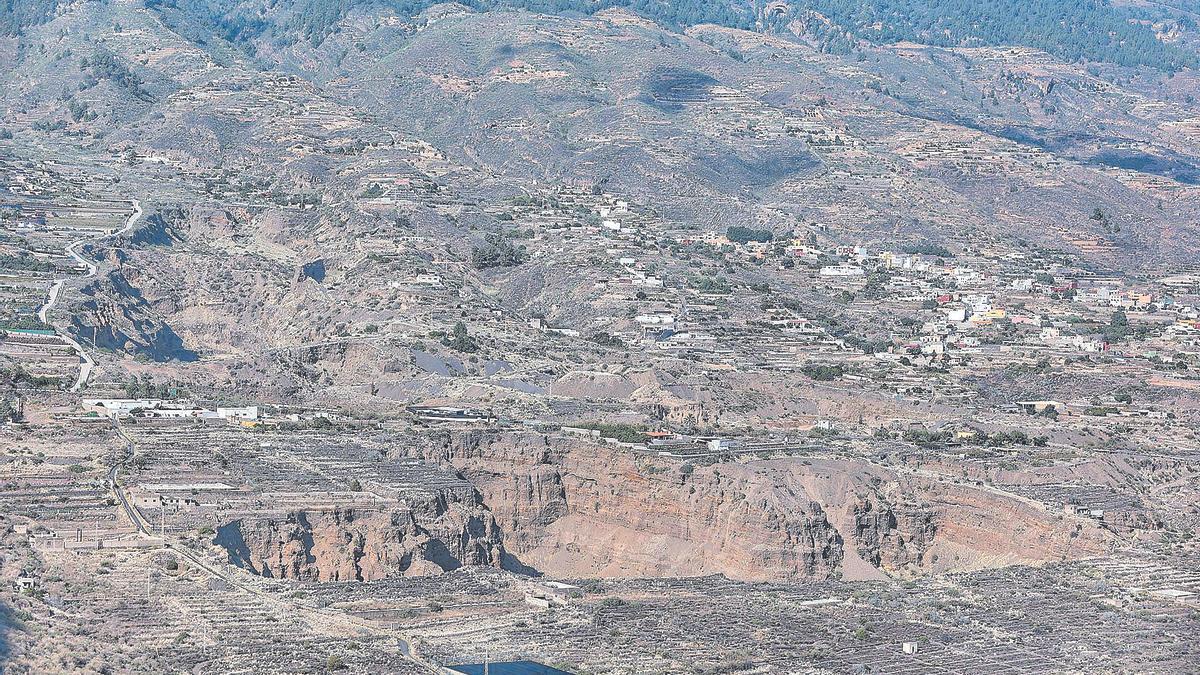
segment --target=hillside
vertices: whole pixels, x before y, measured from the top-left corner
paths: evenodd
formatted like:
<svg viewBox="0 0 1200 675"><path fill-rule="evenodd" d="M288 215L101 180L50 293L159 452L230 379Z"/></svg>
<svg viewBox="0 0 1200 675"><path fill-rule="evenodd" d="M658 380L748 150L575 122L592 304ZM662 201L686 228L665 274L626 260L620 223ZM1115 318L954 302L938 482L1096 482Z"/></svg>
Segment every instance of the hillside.
<svg viewBox="0 0 1200 675"><path fill-rule="evenodd" d="M1195 31L1195 17L1187 7L1125 5L1119 8L1098 0L1027 2L1016 0L988 0L981 2L954 0L875 0L866 3L835 0L814 0L810 2L748 2L736 0L690 0L686 3L639 0L606 0L600 3L581 0L473 0L462 4L479 11L509 8L567 16L589 15L615 8L627 9L677 31L703 23L742 29L765 28L775 33L816 40L823 51L846 54L861 51L863 42L879 45L907 41L946 47L1023 46L1041 49L1067 61L1104 61L1126 66L1148 66L1172 72L1197 63L1194 50L1177 46L1178 36L1162 42L1155 31ZM154 0L146 5L178 21L204 27L235 43L249 46L255 43L292 44L303 41L316 46L337 31L339 23L353 14L385 11L412 18L437 3L427 0L307 0L283 6L252 0L214 0L180 5L168 0ZM11 21L16 26L44 19L53 2L24 12L14 12Z"/></svg>
<svg viewBox="0 0 1200 675"><path fill-rule="evenodd" d="M67 0L0 4L0 672L484 672L501 660L553 664L558 673L689 675L878 672L1184 672L1200 658L1200 452L1200 79L1195 1L700 1Z"/></svg>

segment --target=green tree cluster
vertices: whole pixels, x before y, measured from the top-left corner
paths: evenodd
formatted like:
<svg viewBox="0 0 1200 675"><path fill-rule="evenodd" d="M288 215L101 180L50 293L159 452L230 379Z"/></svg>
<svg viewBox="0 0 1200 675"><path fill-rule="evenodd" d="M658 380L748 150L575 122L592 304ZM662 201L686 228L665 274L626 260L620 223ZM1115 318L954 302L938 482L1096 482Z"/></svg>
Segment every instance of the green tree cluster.
<svg viewBox="0 0 1200 675"><path fill-rule="evenodd" d="M474 247L472 253L472 262L477 269L486 269L502 267L513 267L521 264L528 259L528 253L523 245L514 245L510 238L497 234L487 234L483 243Z"/></svg>
<svg viewBox="0 0 1200 675"><path fill-rule="evenodd" d="M773 240L774 236L770 230L764 229L755 229L742 226L730 226L727 230L726 236L729 240L740 244L744 244L751 241L760 242L769 242Z"/></svg>

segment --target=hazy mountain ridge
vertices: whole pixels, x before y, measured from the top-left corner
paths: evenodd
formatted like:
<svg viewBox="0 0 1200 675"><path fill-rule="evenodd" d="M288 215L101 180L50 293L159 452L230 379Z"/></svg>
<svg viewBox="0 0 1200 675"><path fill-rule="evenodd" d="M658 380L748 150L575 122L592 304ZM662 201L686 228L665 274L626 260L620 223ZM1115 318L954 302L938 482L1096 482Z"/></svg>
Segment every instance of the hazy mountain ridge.
<svg viewBox="0 0 1200 675"><path fill-rule="evenodd" d="M628 9L677 30L704 23L743 29L765 29L778 33L816 40L823 51L845 54L860 50L859 40L878 45L907 41L950 47L1022 45L1042 49L1070 61L1107 61L1126 66L1146 65L1171 71L1197 64L1195 49L1177 46L1181 32L1195 33L1194 15L1184 7L1126 5L1121 7L1094 0L1063 0L1036 2L1017 0L874 0L865 3L840 0L815 0L791 3L729 0L690 0L686 2L655 2L648 0L607 0L598 3L581 0L469 0L463 4L477 10L515 8L540 13L582 17L614 8ZM387 12L408 20L438 3L427 0L305 0L284 6L253 0L228 0L181 4L168 0L154 0L146 5L164 11L173 10L211 28L225 39L247 45L261 40L277 46L304 41L316 46L338 30L338 24L352 14ZM1170 41L1158 39L1162 33L1170 36Z"/></svg>

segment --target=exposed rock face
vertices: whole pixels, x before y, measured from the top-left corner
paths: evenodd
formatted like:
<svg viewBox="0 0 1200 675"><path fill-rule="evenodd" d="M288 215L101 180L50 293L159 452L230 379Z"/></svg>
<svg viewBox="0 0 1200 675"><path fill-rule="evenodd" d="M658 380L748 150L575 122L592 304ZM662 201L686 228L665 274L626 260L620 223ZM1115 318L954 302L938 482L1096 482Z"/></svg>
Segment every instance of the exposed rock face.
<svg viewBox="0 0 1200 675"><path fill-rule="evenodd" d="M822 578L836 575L841 565L843 540L820 506L802 492L797 493L738 471L727 475L724 466L681 471L643 464L629 453L583 443L565 442L552 448L545 437L535 434L515 434L497 437L467 436L451 438L439 452L472 479L505 532L507 547L528 565L555 574L610 576L680 576L719 573L746 579Z"/></svg>
<svg viewBox="0 0 1200 675"><path fill-rule="evenodd" d="M435 573L465 565L491 565L568 576L678 576L718 574L749 581L839 577L865 579L1058 560L1103 553L1112 539L1094 523L1066 518L1027 500L965 480L911 472L862 460L797 458L691 467L588 441L529 432L439 434L397 452L449 464L472 482L479 493L450 490L407 498L408 509L297 511L282 516L237 520L219 528L217 541L228 550L231 561L264 576L317 580L371 580L389 576Z"/></svg>
<svg viewBox="0 0 1200 675"><path fill-rule="evenodd" d="M580 576L679 576L721 573L737 579L766 580L837 577L862 578L1057 560L1102 552L1109 543L1097 526L1069 521L1017 498L969 484L928 477L913 477L861 460L784 459L692 468L638 457L623 449L532 433L490 434L445 435L424 449L407 451L452 464L476 484L504 532L507 548L524 563L547 573Z"/></svg>
<svg viewBox="0 0 1200 675"><path fill-rule="evenodd" d="M175 360L189 362L198 360L197 353L185 345L182 339L160 316L157 310L120 270L112 271L80 290L85 299L73 309L70 330L78 340L84 343L94 342L98 347L144 356L158 362Z"/></svg>
<svg viewBox="0 0 1200 675"><path fill-rule="evenodd" d="M915 507L905 507L888 503L878 499L864 498L853 505L853 538L858 555L876 568L895 570L910 565L921 565L924 561L925 553L932 544L937 530L932 510Z"/></svg>
<svg viewBox="0 0 1200 675"><path fill-rule="evenodd" d="M1108 547L1112 537L1094 523L1065 521L1058 512L1048 511L1020 498L965 481L931 475L915 475L861 460L818 459L799 461L783 459L756 464L764 471L782 474L781 480L797 483L828 511L831 520L852 546L847 546L845 572L851 578L879 578L882 574L901 575L978 569L1013 564L1033 564L1101 553Z"/></svg>
<svg viewBox="0 0 1200 675"><path fill-rule="evenodd" d="M477 504L449 501L447 494L440 494L423 501L409 501L410 510L359 511L348 509L325 511L296 511L279 518L244 519L231 522L218 529L217 543L227 549L231 562L265 577L325 581L370 580L388 577L439 573L467 565L499 566L504 554L501 535L491 514Z"/></svg>

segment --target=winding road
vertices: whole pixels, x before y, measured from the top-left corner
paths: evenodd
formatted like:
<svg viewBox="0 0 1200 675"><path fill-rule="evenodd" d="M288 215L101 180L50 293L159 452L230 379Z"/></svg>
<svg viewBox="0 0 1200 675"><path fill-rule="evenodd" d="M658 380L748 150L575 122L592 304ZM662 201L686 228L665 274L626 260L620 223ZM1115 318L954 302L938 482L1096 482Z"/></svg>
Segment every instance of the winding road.
<svg viewBox="0 0 1200 675"><path fill-rule="evenodd" d="M45 324L49 325L48 316L49 312L60 300L65 282L74 278L78 278L85 281L95 277L98 272L97 266L80 255L77 249L90 240L78 239L64 247L64 252L87 268L88 272L83 277L65 277L54 281L48 293L47 301L38 311L37 316ZM95 362L80 343L62 331L55 329L56 333L78 353L81 362L79 375L76 383L71 387L70 392L79 392L86 383L94 366ZM134 210L122 228L91 241L97 242L123 235L131 230L143 213L140 203L137 199L131 199Z"/></svg>

